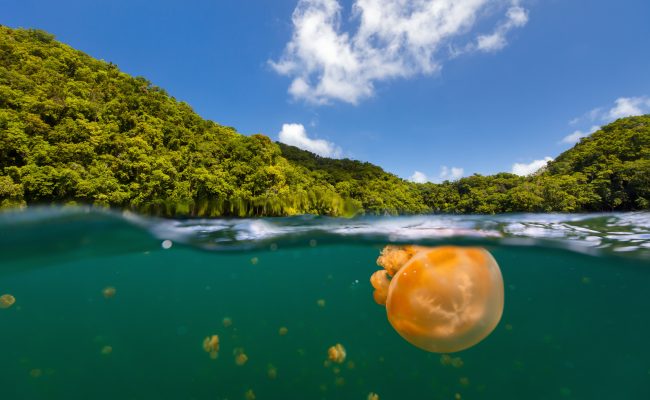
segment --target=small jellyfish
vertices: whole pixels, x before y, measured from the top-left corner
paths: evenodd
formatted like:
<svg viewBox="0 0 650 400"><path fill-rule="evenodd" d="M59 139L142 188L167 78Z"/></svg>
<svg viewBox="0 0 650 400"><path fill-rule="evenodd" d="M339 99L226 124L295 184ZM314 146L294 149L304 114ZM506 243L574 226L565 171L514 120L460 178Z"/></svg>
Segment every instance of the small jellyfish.
<svg viewBox="0 0 650 400"><path fill-rule="evenodd" d="M317 301L317 305L322 308L324 308L326 304L326 303L324 299L318 299Z"/></svg>
<svg viewBox="0 0 650 400"><path fill-rule="evenodd" d="M248 360L248 356L244 353L244 349L242 348L236 348L233 350L233 354L235 357L235 364L238 366L243 366Z"/></svg>
<svg viewBox="0 0 650 400"><path fill-rule="evenodd" d="M165 240L163 240L161 244L161 247L166 250L171 248L173 246L173 242L171 240L167 239Z"/></svg>
<svg viewBox="0 0 650 400"><path fill-rule="evenodd" d="M213 335L205 338L203 342L203 348L205 352L209 353L209 355L211 359L215 359L218 357L219 347L219 339L218 335Z"/></svg>
<svg viewBox="0 0 650 400"><path fill-rule="evenodd" d="M451 366L455 368L462 368L464 364L463 360L459 357L455 357L451 359Z"/></svg>
<svg viewBox="0 0 650 400"><path fill-rule="evenodd" d="M335 384L337 387L341 387L345 385L345 378L340 376L335 379Z"/></svg>
<svg viewBox="0 0 650 400"><path fill-rule="evenodd" d="M115 296L116 292L116 291L115 287L111 286L106 286L102 291L103 296L107 299L113 298Z"/></svg>
<svg viewBox="0 0 650 400"><path fill-rule="evenodd" d="M288 332L288 328L287 328L283 326L279 328L278 333L281 336L285 336Z"/></svg>
<svg viewBox="0 0 650 400"><path fill-rule="evenodd" d="M465 377L461 377L459 380L459 383L463 386L469 386L470 383L469 378Z"/></svg>
<svg viewBox="0 0 650 400"><path fill-rule="evenodd" d="M256 396L253 390L252 389L248 389L245 393L245 399L248 400L255 400L256 398Z"/></svg>
<svg viewBox="0 0 650 400"><path fill-rule="evenodd" d="M339 364L345 363L344 362L346 358L346 351L344 347L339 343L335 344L337 345L331 346L328 350L328 359Z"/></svg>
<svg viewBox="0 0 650 400"><path fill-rule="evenodd" d="M274 380L277 378L277 368L273 365L272 364L268 364L267 369L267 375L269 379Z"/></svg>
<svg viewBox="0 0 650 400"><path fill-rule="evenodd" d="M1 296L0 297L0 309L7 309L11 307L15 302L15 297L10 294L5 294Z"/></svg>
<svg viewBox="0 0 650 400"><path fill-rule="evenodd" d="M373 392L370 392L367 397L367 400L379 400L379 395Z"/></svg>
<svg viewBox="0 0 650 400"><path fill-rule="evenodd" d="M230 327L232 324L232 319L229 317L224 317L222 321L223 326L226 328Z"/></svg>
<svg viewBox="0 0 650 400"><path fill-rule="evenodd" d="M248 361L248 357L246 354L242 353L243 354L238 354L235 359L235 362L237 366L242 366Z"/></svg>
<svg viewBox="0 0 650 400"><path fill-rule="evenodd" d="M31 369L29 373L32 378L40 378L43 374L42 370L39 368L34 368L36 369Z"/></svg>
<svg viewBox="0 0 650 400"><path fill-rule="evenodd" d="M434 247L406 246L386 246L376 262L386 269L375 272L370 279L375 291L373 297L377 303L386 305L388 320L396 331L407 341L423 350L439 353L455 352L469 348L478 343L490 334L499 322L503 311L504 299L503 279L499 267L490 253L481 248L449 246Z"/></svg>
<svg viewBox="0 0 650 400"><path fill-rule="evenodd" d="M102 346L101 352L100 350L101 355L107 356L111 354L112 354L113 350L112 346L107 345L103 347Z"/></svg>
<svg viewBox="0 0 650 400"><path fill-rule="evenodd" d="M259 260L259 258L257 257L252 257L250 260L251 264L254 265L258 264Z"/></svg>

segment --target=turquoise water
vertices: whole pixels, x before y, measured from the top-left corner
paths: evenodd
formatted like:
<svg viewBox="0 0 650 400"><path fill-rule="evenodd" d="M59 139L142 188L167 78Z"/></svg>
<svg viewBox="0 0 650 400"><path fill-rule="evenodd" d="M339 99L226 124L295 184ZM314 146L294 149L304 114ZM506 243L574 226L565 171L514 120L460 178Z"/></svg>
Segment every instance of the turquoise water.
<svg viewBox="0 0 650 400"><path fill-rule="evenodd" d="M382 399L650 399L650 213L586 215L519 215L480 217L389 217L346 220L307 217L258 220L155 220L85 209L43 209L0 215L0 294L12 294L17 301L9 308L0 310L0 399L246 399L321 399L365 399L373 391ZM495 331L477 346L452 355L453 366L438 354L423 352L403 340L388 323L384 308L374 303L368 278L377 268L375 261L382 247L389 243L480 245L491 252L501 267L505 286L505 312ZM337 369L323 365L329 347L339 342L347 349L347 361ZM204 337L215 334L220 336L219 357L214 361L202 348ZM249 361L237 367L233 351L242 347ZM115 287L115 296L106 299L102 290ZM233 321L228 328L222 323L225 317ZM286 336L277 332L286 326ZM269 368L277 372L273 380Z"/></svg>

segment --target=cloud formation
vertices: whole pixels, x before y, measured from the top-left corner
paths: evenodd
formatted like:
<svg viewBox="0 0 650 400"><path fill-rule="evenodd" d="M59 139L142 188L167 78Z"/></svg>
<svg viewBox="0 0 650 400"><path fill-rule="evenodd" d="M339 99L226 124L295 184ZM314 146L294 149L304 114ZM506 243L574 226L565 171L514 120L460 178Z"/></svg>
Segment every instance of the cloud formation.
<svg viewBox="0 0 650 400"><path fill-rule="evenodd" d="M342 154L341 148L332 143L322 139L315 139L309 138L303 125L291 123L289 124L283 124L282 129L279 134L279 141L283 143L303 149L324 157L339 158Z"/></svg>
<svg viewBox="0 0 650 400"><path fill-rule="evenodd" d="M650 97L643 96L641 97L633 97L627 98L623 97L619 98L615 101L615 106L610 109L606 114L606 119L610 121L625 117L650 113Z"/></svg>
<svg viewBox="0 0 650 400"><path fill-rule="evenodd" d="M424 173L419 171L415 171L413 175L409 179L410 181L418 183L433 182L441 182L447 180L454 181L460 179L464 174L464 169L459 167L452 167L442 166L439 175L436 177L429 177Z"/></svg>
<svg viewBox="0 0 650 400"><path fill-rule="evenodd" d="M415 171L413 175L408 179L411 181L417 183L425 183L429 181L428 177L424 173L419 171Z"/></svg>
<svg viewBox="0 0 650 400"><path fill-rule="evenodd" d="M541 168L546 166L548 162L552 161L554 159L550 157L546 157L540 160L535 160L527 164L523 163L517 163L513 164L511 172L516 175L525 176L530 175L537 171Z"/></svg>
<svg viewBox="0 0 650 400"><path fill-rule="evenodd" d="M518 27L522 27L526 25L528 21L528 13L524 8L514 5L509 8L506 14L506 20L498 25L493 33L488 35L479 35L476 42L476 49L485 52L494 52L502 49L507 45L506 34L511 30Z"/></svg>
<svg viewBox="0 0 650 400"><path fill-rule="evenodd" d="M355 0L352 7L351 22L356 25L356 31L346 32L342 26L342 8L338 0L300 0L292 15L293 29L292 37L279 60L269 62L274 70L293 79L288 91L295 98L321 105L334 100L356 104L362 99L372 96L375 82L396 78L403 78L421 74L429 75L439 71L446 52L451 56L476 51L491 52L499 50L507 44L506 34L514 28L524 26L528 20L528 12L519 5L519 0ZM506 9L505 16L489 34L477 34L472 32L478 20ZM466 45L456 46L456 41L465 41Z"/></svg>
<svg viewBox="0 0 650 400"><path fill-rule="evenodd" d="M596 108L570 121L570 125L588 124L593 124L588 130L576 130L562 139L559 143L566 144L572 144L576 143L582 138L600 129L600 123L609 123L617 119L631 116L647 114L650 113L650 97L646 96L641 96L637 97L621 97L615 100L614 105L609 108L603 107Z"/></svg>
<svg viewBox="0 0 650 400"><path fill-rule="evenodd" d="M581 138L585 137L598 130L601 126L595 125L590 128L591 129L585 130L576 130L572 133L564 137L560 142L564 144L574 144L578 142Z"/></svg>

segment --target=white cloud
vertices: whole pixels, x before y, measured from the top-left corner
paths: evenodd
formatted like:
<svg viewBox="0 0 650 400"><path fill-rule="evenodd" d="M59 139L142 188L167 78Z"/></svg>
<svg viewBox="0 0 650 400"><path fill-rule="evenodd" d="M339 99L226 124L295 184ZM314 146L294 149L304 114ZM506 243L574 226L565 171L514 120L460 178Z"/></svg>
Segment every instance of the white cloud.
<svg viewBox="0 0 650 400"><path fill-rule="evenodd" d="M596 131L600 128L599 126L595 125L596 126L592 126L589 130L584 131L580 130L576 130L572 133L564 137L560 142L560 143L569 144L573 144L577 143L580 139L587 136Z"/></svg>
<svg viewBox="0 0 650 400"><path fill-rule="evenodd" d="M411 181L417 183L424 183L428 181L429 180L425 174L419 171L415 171L413 175L408 179Z"/></svg>
<svg viewBox="0 0 650 400"><path fill-rule="evenodd" d="M650 97L646 96L641 96L637 97L621 97L615 100L614 105L609 108L605 107L601 107L595 108L579 117L573 119L568 123L573 126L578 125L585 125L588 123L592 124L588 130L579 129L564 137L560 142L564 144L573 144L578 142L580 138L587 136L600 128L600 125L594 125L594 123L609 123L620 118L650 113Z"/></svg>
<svg viewBox="0 0 650 400"><path fill-rule="evenodd" d="M413 175L409 179L410 181L418 183L433 182L441 182L446 180L450 180L452 181L460 179L464 174L464 169L459 167L452 167L442 166L439 175L436 177L429 177L424 173L419 171L415 171Z"/></svg>
<svg viewBox="0 0 650 400"><path fill-rule="evenodd" d="M341 157L342 153L341 148L332 143L322 139L313 139L308 137L305 129L302 124L283 124L281 132L279 134L279 141L283 143L297 147L306 150L324 157L330 157L337 158Z"/></svg>
<svg viewBox="0 0 650 400"><path fill-rule="evenodd" d="M463 168L455 167L448 168L446 165L441 168L441 172L439 176L440 180L456 180L462 177L464 173L464 169Z"/></svg>
<svg viewBox="0 0 650 400"><path fill-rule="evenodd" d="M610 109L604 117L609 121L625 117L650 113L650 98L643 96L641 97L635 97L627 98L623 97L619 98L615 101L615 106Z"/></svg>
<svg viewBox="0 0 650 400"><path fill-rule="evenodd" d="M357 24L356 29L346 32L341 26L342 8L338 0L300 0L292 16L293 34L280 60L269 62L277 72L293 78L288 91L295 98L318 104L322 104L337 100L355 104L373 94L375 82L421 74L432 74L440 70L444 51L451 48L451 56L474 51L495 51L504 47L507 43L505 37L511 29L525 25L528 20L527 11L518 5L517 0L355 0L352 7L352 22ZM499 22L491 34L477 36L471 32L479 20L503 8L507 7L504 21ZM454 46L454 41L466 41L466 45ZM453 50L457 47L463 50Z"/></svg>
<svg viewBox="0 0 650 400"><path fill-rule="evenodd" d="M517 163L513 164L511 172L516 175L525 176L529 175L537 171L541 168L546 166L547 163L554 159L550 157L546 157L540 160L535 160L528 164L522 163Z"/></svg>
<svg viewBox="0 0 650 400"><path fill-rule="evenodd" d="M477 49L485 52L493 52L503 49L507 44L506 35L511 30L518 27L522 27L526 25L528 21L528 12L523 8L514 4L513 6L509 8L506 14L506 20L498 25L493 33L488 35L479 35L477 39L476 46Z"/></svg>

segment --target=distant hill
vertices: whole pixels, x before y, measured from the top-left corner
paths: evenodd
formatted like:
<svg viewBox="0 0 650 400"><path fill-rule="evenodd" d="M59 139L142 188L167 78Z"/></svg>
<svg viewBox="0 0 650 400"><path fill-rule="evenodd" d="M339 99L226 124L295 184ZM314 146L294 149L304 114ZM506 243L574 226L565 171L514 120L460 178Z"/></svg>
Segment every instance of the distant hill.
<svg viewBox="0 0 650 400"><path fill-rule="evenodd" d="M262 216L303 214L351 215L356 213L491 212L518 211L570 211L649 208L648 116L623 119L610 125L561 155L542 173L526 178L503 174L487 177L478 175L440 184L417 184L403 180L372 164L347 159L337 160L324 158L291 146L273 142L265 135L241 135L233 128L200 118L187 103L178 101L142 77L132 77L120 71L115 64L95 59L55 40L53 36L40 30L11 29L0 25L0 208L38 204L95 204L166 216Z"/></svg>
<svg viewBox="0 0 650 400"><path fill-rule="evenodd" d="M575 177L577 182L584 182L589 187L591 200L583 206L586 210L650 209L650 115L645 115L620 119L603 127L598 131L583 139L571 149L563 153L548 165L545 175L554 177L567 176Z"/></svg>
<svg viewBox="0 0 650 400"><path fill-rule="evenodd" d="M528 177L522 177L506 173L502 173L491 176L474 175L457 181L440 184L422 184L423 202L434 211L465 213L538 212L569 212L638 210L650 208L650 115L620 119L600 129L560 155L545 168Z"/></svg>

